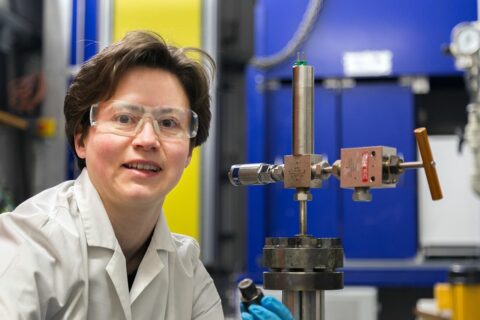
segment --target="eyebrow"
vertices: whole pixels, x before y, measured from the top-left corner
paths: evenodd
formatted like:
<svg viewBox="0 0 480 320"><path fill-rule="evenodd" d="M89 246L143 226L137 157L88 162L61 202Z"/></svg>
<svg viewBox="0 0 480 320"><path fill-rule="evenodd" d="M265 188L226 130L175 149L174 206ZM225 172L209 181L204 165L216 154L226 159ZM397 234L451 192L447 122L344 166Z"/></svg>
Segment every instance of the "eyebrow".
<svg viewBox="0 0 480 320"><path fill-rule="evenodd" d="M162 112L163 113L169 113L175 111L179 110L178 109L170 107L163 107L160 109Z"/></svg>
<svg viewBox="0 0 480 320"><path fill-rule="evenodd" d="M117 104L115 104L119 107L127 108L131 110L132 111L136 112L140 112L145 113L145 109L143 106L139 105L137 105L129 103L122 102Z"/></svg>
<svg viewBox="0 0 480 320"><path fill-rule="evenodd" d="M121 108L127 108L131 111L137 113L149 113L153 115L157 115L172 114L170 113L177 114L183 114L183 109L181 108L169 106L163 106L153 107L152 106L153 110L150 110L150 108L145 108L145 106L124 101L117 101L117 103L112 104L114 105Z"/></svg>
<svg viewBox="0 0 480 320"><path fill-rule="evenodd" d="M184 111L182 109L173 107L162 107L162 108L154 110L153 109L151 113L155 116L160 115L170 114L179 115L184 115Z"/></svg>

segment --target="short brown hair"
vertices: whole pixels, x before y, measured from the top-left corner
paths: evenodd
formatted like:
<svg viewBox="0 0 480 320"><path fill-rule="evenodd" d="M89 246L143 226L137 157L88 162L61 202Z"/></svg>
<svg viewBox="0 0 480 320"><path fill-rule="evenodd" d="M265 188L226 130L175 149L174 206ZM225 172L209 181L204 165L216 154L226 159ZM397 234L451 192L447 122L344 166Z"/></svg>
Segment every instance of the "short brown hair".
<svg viewBox="0 0 480 320"><path fill-rule="evenodd" d="M88 113L91 105L109 99L113 94L121 77L128 71L135 67L145 66L151 68L158 68L172 73L178 78L189 100L190 108L197 113L199 120L199 126L197 136L190 141L190 148L198 146L205 142L208 136L211 117L209 88L211 78L215 70L215 64L212 58L203 50L195 48L180 48L167 44L161 36L152 32L144 31L134 31L126 34L124 38L119 41L108 46L84 64L73 80L69 88L64 101L65 129L68 141L76 157L79 170L86 166L85 160L78 157L76 153L74 140L77 133L81 133L84 138L90 126ZM204 64L186 55L192 53L204 58Z"/></svg>

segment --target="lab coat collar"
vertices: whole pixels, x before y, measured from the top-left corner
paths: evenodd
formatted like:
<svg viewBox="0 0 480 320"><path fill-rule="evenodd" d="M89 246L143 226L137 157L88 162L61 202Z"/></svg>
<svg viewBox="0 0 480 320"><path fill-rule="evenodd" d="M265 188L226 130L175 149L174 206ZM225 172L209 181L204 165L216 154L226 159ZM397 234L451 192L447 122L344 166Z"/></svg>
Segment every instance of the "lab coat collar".
<svg viewBox="0 0 480 320"><path fill-rule="evenodd" d="M107 248L115 251L115 249L118 243L114 233L114 231L103 204L97 191L93 185L88 175L86 168L84 168L75 182L74 187L75 196L80 214L84 227L86 239L89 246L95 246Z"/></svg>
<svg viewBox="0 0 480 320"><path fill-rule="evenodd" d="M168 256L167 252L163 251L158 252L153 246L149 246L143 258L139 267L132 287L130 293L130 302L132 305L135 301L142 293L149 284L158 276L162 277L161 283L162 283L165 290L157 297L157 302L162 306L166 304L169 281L168 280L168 272L162 272L168 262ZM161 315L166 311L162 310Z"/></svg>
<svg viewBox="0 0 480 320"><path fill-rule="evenodd" d="M142 293L147 286L158 276L162 277L162 284L168 289L169 284L167 272L162 272L168 263L168 252L175 252L176 248L162 210L159 216L150 243L139 267L131 292L128 292L126 265L126 261L121 249L115 236L114 231L99 195L89 178L87 170L84 169L75 182L74 188L80 215L83 222L87 244L90 246L95 246L107 248L115 251L106 267L106 270L114 285L124 311L127 320L132 318L130 306ZM157 303L161 304L160 314L165 314L167 295L168 290L166 289L157 299Z"/></svg>
<svg viewBox="0 0 480 320"><path fill-rule="evenodd" d="M140 265L130 293L130 302L133 303L141 294L148 285L158 276L163 278L161 281L165 288L158 298L158 302L162 307L166 305L166 302L169 282L167 273L161 272L166 264L168 264L168 255L166 251L171 252L175 252L175 247L168 227L163 212L162 212L159 217L150 243ZM161 314L165 313L165 309L161 309Z"/></svg>
<svg viewBox="0 0 480 320"><path fill-rule="evenodd" d="M78 206L83 224L88 245L108 248L115 251L118 244L112 225L97 191L90 180L87 169L85 167L75 182L74 187ZM157 250L165 250L171 252L175 251L175 246L169 229L162 210L159 216L152 237L151 242L149 246Z"/></svg>
<svg viewBox="0 0 480 320"><path fill-rule="evenodd" d="M131 320L132 319L130 303L130 296L128 286L127 274L126 265L126 261L124 256L119 246L118 246L107 265L106 270L115 288L118 297L122 306L125 316L127 320Z"/></svg>
<svg viewBox="0 0 480 320"><path fill-rule="evenodd" d="M153 233L151 241L150 246L157 250L165 250L171 252L175 252L175 246L169 229L164 215L163 209L159 217Z"/></svg>

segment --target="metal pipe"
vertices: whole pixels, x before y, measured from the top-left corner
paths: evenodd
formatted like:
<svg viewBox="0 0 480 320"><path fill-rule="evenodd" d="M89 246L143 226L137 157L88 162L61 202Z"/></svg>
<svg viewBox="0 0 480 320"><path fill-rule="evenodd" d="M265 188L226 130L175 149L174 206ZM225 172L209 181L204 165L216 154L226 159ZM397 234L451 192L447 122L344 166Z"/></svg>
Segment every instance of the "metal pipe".
<svg viewBox="0 0 480 320"><path fill-rule="evenodd" d="M423 168L423 166L424 166L422 161L417 161L413 162L405 162L398 164L399 168L406 169L412 169Z"/></svg>
<svg viewBox="0 0 480 320"><path fill-rule="evenodd" d="M295 320L325 320L324 292L325 291L297 291L284 290L282 293L282 302L289 308Z"/></svg>
<svg viewBox="0 0 480 320"><path fill-rule="evenodd" d="M302 236L307 234L307 201L301 200L303 201L299 201L299 208L300 216L299 214L300 220L300 235Z"/></svg>
<svg viewBox="0 0 480 320"><path fill-rule="evenodd" d="M314 68L306 64L305 60L301 60L299 56L293 68L293 116L292 149L293 155L305 155L314 153ZM306 235L307 206L306 201L299 201L300 225L300 235ZM297 189L297 193L306 192L302 189Z"/></svg>
<svg viewBox="0 0 480 320"><path fill-rule="evenodd" d="M296 64L293 67L293 132L292 136L293 142L293 155L313 154L314 146L314 68L309 65L301 64L303 60L298 60Z"/></svg>
<svg viewBox="0 0 480 320"><path fill-rule="evenodd" d="M201 244L202 260L205 265L212 265L216 263L218 256L218 246L216 242L219 227L216 221L216 212L218 212L218 183L216 177L219 165L218 162L218 115L216 103L217 81L214 76L210 87L211 111L212 116L209 133L209 138L201 149L202 158L201 165L201 224ZM206 0L202 2L202 17L203 49L207 51L214 60L217 61L218 53L217 42L218 44L218 0Z"/></svg>
<svg viewBox="0 0 480 320"><path fill-rule="evenodd" d="M283 165L271 165L263 163L253 163L255 164L250 164L232 165L228 173L229 178L231 183L236 186L258 185L262 185L279 181L283 179Z"/></svg>
<svg viewBox="0 0 480 320"><path fill-rule="evenodd" d="M474 156L474 162L473 171L471 174L471 183L473 188L477 195L480 195L480 140L479 136L480 132L480 103L476 102L477 103L470 103L467 108L468 113L468 123L465 128L465 138ZM476 93L479 95L480 93Z"/></svg>
<svg viewBox="0 0 480 320"><path fill-rule="evenodd" d="M66 92L66 84L69 80L70 46L72 34L70 28L64 28L72 24L72 13L74 1L53 0L43 1L42 48L42 68L46 84L45 99L42 101L41 116L55 119L57 128L62 128L65 124L65 120L58 107L63 104ZM35 141L33 148L35 159L31 169L34 174L28 178L31 183L28 189L33 195L46 188L65 180L67 176L66 143L65 135L58 134L46 141L40 140ZM77 1L77 32L85 24L81 22L85 19L84 2ZM16 65L7 54L6 72L10 71L12 67ZM77 49L82 51L83 45L77 44ZM76 40L85 39L83 33ZM78 59L75 63L82 63Z"/></svg>
<svg viewBox="0 0 480 320"><path fill-rule="evenodd" d="M98 50L99 52L108 45L112 42L113 32L112 33L113 25L113 15L114 11L113 6L113 0L103 0L98 3Z"/></svg>

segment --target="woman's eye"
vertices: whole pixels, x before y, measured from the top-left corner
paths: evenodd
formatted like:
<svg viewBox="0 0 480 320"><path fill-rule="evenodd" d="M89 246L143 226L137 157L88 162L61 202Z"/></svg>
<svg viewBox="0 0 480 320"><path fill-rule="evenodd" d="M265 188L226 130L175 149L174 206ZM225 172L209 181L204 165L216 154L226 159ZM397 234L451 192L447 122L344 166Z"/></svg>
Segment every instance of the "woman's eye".
<svg viewBox="0 0 480 320"><path fill-rule="evenodd" d="M177 127L177 124L175 120L171 119L164 119L159 122L159 123L161 127L168 128L173 128Z"/></svg>
<svg viewBox="0 0 480 320"><path fill-rule="evenodd" d="M116 118L116 121L121 124L130 124L134 122L134 120L132 116L124 114L120 115L119 114Z"/></svg>

